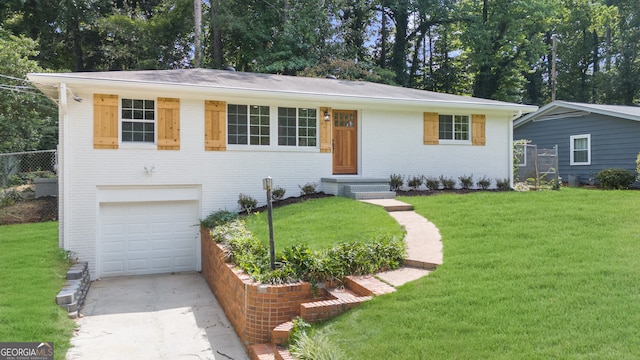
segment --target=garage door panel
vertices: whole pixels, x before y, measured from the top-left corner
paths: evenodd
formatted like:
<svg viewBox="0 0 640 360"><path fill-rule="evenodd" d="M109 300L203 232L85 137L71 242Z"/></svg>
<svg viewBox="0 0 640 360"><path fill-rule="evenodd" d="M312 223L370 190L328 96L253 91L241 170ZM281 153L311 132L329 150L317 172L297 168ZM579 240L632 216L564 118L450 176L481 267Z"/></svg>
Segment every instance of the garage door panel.
<svg viewBox="0 0 640 360"><path fill-rule="evenodd" d="M100 205L100 250L101 276L115 276L160 273L197 270L198 227L193 225L198 224L199 214L197 201L170 201L162 202L105 203Z"/></svg>

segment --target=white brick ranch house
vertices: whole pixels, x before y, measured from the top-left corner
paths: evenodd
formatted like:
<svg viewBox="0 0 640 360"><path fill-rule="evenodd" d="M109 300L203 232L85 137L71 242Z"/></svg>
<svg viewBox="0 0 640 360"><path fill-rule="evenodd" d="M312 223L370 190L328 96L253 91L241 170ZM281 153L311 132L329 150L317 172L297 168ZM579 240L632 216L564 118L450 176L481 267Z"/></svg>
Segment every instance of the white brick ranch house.
<svg viewBox="0 0 640 360"><path fill-rule="evenodd" d="M261 180L270 175L276 185L286 189L286 196L298 196L301 184L317 182L319 191L337 192L336 184L347 179L388 179L391 174L458 177L464 175L502 179L512 177L512 119L519 114L535 111L536 107L417 90L372 83L200 69L177 70L80 73L29 73L29 79L59 105L60 126L59 153L59 193L60 247L77 253L80 259L89 262L93 278L127 275L200 270L199 220L220 209L237 210L239 193L248 194L264 203L266 199Z"/></svg>

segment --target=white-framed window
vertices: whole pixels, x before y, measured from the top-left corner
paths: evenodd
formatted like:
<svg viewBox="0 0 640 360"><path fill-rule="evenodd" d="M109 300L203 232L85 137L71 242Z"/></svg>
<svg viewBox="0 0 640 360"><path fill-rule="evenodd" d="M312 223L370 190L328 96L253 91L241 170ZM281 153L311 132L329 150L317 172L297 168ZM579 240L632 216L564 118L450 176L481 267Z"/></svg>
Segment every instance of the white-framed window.
<svg viewBox="0 0 640 360"><path fill-rule="evenodd" d="M253 145L270 145L270 125L269 106L253 105L247 105L229 104L227 113L228 117L227 127L228 139L228 144Z"/></svg>
<svg viewBox="0 0 640 360"><path fill-rule="evenodd" d="M156 118L155 101L156 100L123 98L121 101L121 138L122 142L155 143L155 122Z"/></svg>
<svg viewBox="0 0 640 360"><path fill-rule="evenodd" d="M278 145L287 146L315 147L317 144L317 110L310 108L300 108L278 107Z"/></svg>
<svg viewBox="0 0 640 360"><path fill-rule="evenodd" d="M439 135L439 140L469 141L471 140L470 133L471 126L470 121L470 116L466 115L446 115L440 114L438 128Z"/></svg>
<svg viewBox="0 0 640 360"><path fill-rule="evenodd" d="M591 161L591 153L590 134L585 134L579 135L570 136L570 165L590 165Z"/></svg>
<svg viewBox="0 0 640 360"><path fill-rule="evenodd" d="M527 145L525 144L519 144L515 146L514 153L514 159L515 157L514 164L517 166L522 167L526 167L527 165Z"/></svg>

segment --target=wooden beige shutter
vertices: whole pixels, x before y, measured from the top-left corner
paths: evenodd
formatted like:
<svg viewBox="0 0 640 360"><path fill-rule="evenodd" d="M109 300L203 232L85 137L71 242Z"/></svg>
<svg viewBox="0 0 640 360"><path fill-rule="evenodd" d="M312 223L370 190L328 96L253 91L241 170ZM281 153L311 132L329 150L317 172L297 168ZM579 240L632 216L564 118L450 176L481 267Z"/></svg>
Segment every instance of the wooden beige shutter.
<svg viewBox="0 0 640 360"><path fill-rule="evenodd" d="M472 114L472 144L475 145L484 146L486 143L486 132L485 128L486 122L486 116L481 114Z"/></svg>
<svg viewBox="0 0 640 360"><path fill-rule="evenodd" d="M425 145L435 145L439 144L439 117L438 113L426 112L423 115L423 140Z"/></svg>
<svg viewBox="0 0 640 360"><path fill-rule="evenodd" d="M176 98L158 98L157 110L158 112L157 120L158 134L158 150L180 150L180 100Z"/></svg>
<svg viewBox="0 0 640 360"><path fill-rule="evenodd" d="M94 149L118 149L118 95L94 94Z"/></svg>
<svg viewBox="0 0 640 360"><path fill-rule="evenodd" d="M327 153L332 153L332 140L331 136L332 122L332 109L327 107L321 107L320 110L320 152ZM329 121L325 121L324 115L326 111L329 115Z"/></svg>
<svg viewBox="0 0 640 360"><path fill-rule="evenodd" d="M226 102L222 101L211 101L207 100L205 103L205 151L226 151Z"/></svg>

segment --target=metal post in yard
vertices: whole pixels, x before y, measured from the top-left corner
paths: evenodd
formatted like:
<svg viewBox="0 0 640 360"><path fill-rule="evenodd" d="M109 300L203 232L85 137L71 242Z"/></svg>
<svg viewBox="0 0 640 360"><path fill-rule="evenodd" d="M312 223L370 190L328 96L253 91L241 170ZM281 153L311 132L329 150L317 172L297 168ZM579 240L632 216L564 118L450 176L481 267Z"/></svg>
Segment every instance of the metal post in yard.
<svg viewBox="0 0 640 360"><path fill-rule="evenodd" d="M268 217L269 235L270 255L271 269L275 271L275 251L273 230L272 213L272 196L271 192L273 183L273 179L271 177L263 178L263 188L266 190L267 200Z"/></svg>

